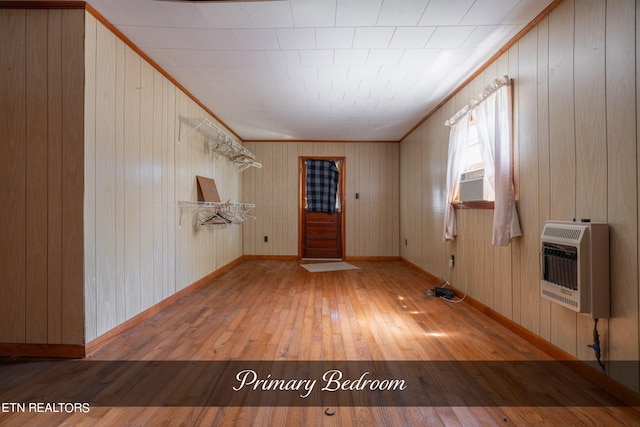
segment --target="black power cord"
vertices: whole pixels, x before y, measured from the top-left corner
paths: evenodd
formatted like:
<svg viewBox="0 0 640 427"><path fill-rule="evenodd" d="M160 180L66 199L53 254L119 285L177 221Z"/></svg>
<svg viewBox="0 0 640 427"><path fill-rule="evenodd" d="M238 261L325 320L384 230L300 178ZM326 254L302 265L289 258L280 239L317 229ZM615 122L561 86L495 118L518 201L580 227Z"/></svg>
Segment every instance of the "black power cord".
<svg viewBox="0 0 640 427"><path fill-rule="evenodd" d="M449 302L456 303L463 301L466 296L466 288L465 293L462 298L456 300L452 299L455 297L455 293L453 289L447 288L447 286L452 286L449 282L443 279L441 286L430 289L424 292L429 296L433 296L438 297L445 300Z"/></svg>
<svg viewBox="0 0 640 427"><path fill-rule="evenodd" d="M451 300L454 296L455 295L453 290L442 287L436 287L431 291L430 295Z"/></svg>
<svg viewBox="0 0 640 427"><path fill-rule="evenodd" d="M596 360L603 370L605 370L605 365L602 363L601 358L601 350L598 329L597 331L598 318L594 319L593 340L593 344L588 344L588 347L592 348L595 352Z"/></svg>

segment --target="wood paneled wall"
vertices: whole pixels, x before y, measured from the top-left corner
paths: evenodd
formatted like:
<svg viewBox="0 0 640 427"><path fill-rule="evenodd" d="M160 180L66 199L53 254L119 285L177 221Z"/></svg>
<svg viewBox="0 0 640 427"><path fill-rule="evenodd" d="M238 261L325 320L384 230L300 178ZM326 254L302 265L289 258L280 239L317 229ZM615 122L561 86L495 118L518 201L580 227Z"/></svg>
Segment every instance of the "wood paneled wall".
<svg viewBox="0 0 640 427"><path fill-rule="evenodd" d="M401 256L435 275L446 279L472 297L580 359L593 364L594 352L586 345L592 343L593 320L552 303L539 297L539 236L545 220L553 219L566 220L586 218L610 223L612 315L610 319L600 319L598 326L605 361L637 361L640 350L638 252L639 201L638 196L638 86L638 16L637 3L632 0L566 0L402 142L401 150L401 238L419 237L416 245L401 246ZM518 206L523 234L505 249L491 246L492 210L457 210L459 238L451 244L442 241L448 131L443 122L477 95L484 85L506 73L514 79L515 173ZM607 374L637 392L640 382L636 364L606 364ZM455 255L455 267L448 267L449 255Z"/></svg>
<svg viewBox="0 0 640 427"><path fill-rule="evenodd" d="M298 161L300 156L332 156L345 157L346 173L346 185L345 206L346 211L345 238L345 257L399 257L398 227L399 221L399 143L388 143L254 142L245 144L263 164L263 169L250 168L243 173L243 201L256 204L257 219L244 224L243 249L244 255L276 256L298 256ZM263 236L269 236L268 243L263 241ZM356 200L355 193L360 193L360 198Z"/></svg>
<svg viewBox="0 0 640 427"><path fill-rule="evenodd" d="M224 157L219 157L209 150L203 136L197 132L187 135L191 128L179 120L180 116L192 118L210 117L201 107L91 15L86 14L85 171L85 304L87 341L94 339L223 266L242 256L242 229L238 226L222 229L198 226L193 220L191 210L182 211L182 224L179 228L181 214L178 201L197 201L196 174L215 179L222 201L240 202L240 171Z"/></svg>
<svg viewBox="0 0 640 427"><path fill-rule="evenodd" d="M206 111L84 9L48 10L0 9L0 134L4 136L0 149L0 195L4 211L0 223L0 343L84 345L242 255L242 228L216 229L194 225L190 212L184 212L182 227L178 227L180 213L177 202L197 200L196 174L215 178L222 199L240 202L240 171L224 158L218 158L208 149L201 134L195 133L178 145L177 141L190 130L177 117L208 117Z"/></svg>
<svg viewBox="0 0 640 427"><path fill-rule="evenodd" d="M84 343L83 280L83 128L83 95L84 81L83 52L84 10L23 10L1 9L0 14L0 179L0 196L2 207L2 219L0 223L0 343L32 343L80 345Z"/></svg>

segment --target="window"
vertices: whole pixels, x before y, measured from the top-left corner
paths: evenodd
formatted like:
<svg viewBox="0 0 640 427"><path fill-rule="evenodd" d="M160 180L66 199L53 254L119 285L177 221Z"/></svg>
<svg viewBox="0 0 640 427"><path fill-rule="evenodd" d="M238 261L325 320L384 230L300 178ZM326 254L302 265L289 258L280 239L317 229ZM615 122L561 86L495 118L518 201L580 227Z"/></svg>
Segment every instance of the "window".
<svg viewBox="0 0 640 427"><path fill-rule="evenodd" d="M512 108L511 79L507 76L495 80L492 84L487 86L479 98L466 106L445 123L450 129L446 182L447 201L444 214L443 240L453 240L457 234L455 204L466 204L465 188L472 181L466 178L477 178L475 182L481 195L475 200L486 200L492 196L485 193L485 178L490 183L490 187L495 191L494 202L479 202L494 205L494 219L492 244L500 246L507 246L513 238L521 235L513 182L512 153ZM478 150L481 155L483 173L477 168L479 164L477 157ZM464 179L461 183L461 174ZM478 178L483 174L482 180Z"/></svg>
<svg viewBox="0 0 640 427"><path fill-rule="evenodd" d="M304 191L303 195L304 199L304 209L313 212L333 213L342 211L340 188L339 184L341 163L341 160L315 159L310 158L305 160L303 171L305 183Z"/></svg>
<svg viewBox="0 0 640 427"><path fill-rule="evenodd" d="M487 173L485 172L477 130L474 121L473 115L470 113L466 143L463 150L460 168L460 181L455 200L459 202L494 201L495 195L492 187L489 182ZM486 208L486 205L481 206Z"/></svg>

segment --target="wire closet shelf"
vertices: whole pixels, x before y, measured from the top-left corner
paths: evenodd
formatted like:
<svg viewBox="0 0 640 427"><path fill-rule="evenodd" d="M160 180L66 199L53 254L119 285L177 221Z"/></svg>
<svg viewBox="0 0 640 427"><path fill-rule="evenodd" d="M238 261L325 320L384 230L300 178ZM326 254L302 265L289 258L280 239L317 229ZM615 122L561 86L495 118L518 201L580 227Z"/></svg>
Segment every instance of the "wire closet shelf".
<svg viewBox="0 0 640 427"><path fill-rule="evenodd" d="M191 118L180 116L179 120L192 128L178 141L179 144L190 136L193 132L197 132L204 136L209 148L218 154L228 158L236 166L242 171L250 167L262 168L262 164L256 161L255 155L245 148L237 141L226 134L220 127L210 120L206 118Z"/></svg>
<svg viewBox="0 0 640 427"><path fill-rule="evenodd" d="M220 202L203 202L179 201L180 213L179 228L182 227L184 210L188 210L192 211L191 218L196 220L199 225L213 226L219 228L226 228L234 224L242 224L248 219L255 219L256 217L250 213L255 207L256 204Z"/></svg>

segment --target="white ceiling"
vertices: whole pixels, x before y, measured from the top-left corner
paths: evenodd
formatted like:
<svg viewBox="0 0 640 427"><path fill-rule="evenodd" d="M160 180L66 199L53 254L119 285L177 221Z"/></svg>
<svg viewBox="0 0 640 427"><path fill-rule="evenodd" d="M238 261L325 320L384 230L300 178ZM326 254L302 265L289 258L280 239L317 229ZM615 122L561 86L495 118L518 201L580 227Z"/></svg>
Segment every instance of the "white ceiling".
<svg viewBox="0 0 640 427"><path fill-rule="evenodd" d="M309 140L398 141L448 95L550 4L553 0L279 0L259 2L218 2L143 0L90 0L87 2L244 140Z"/></svg>

